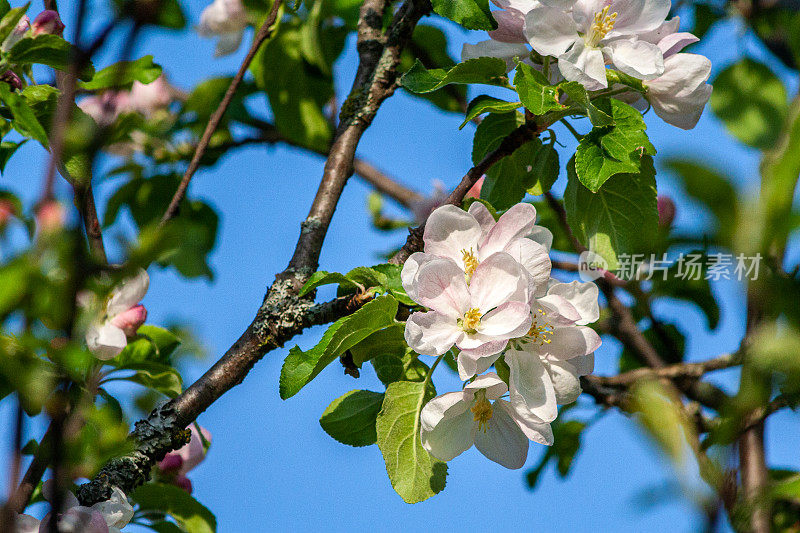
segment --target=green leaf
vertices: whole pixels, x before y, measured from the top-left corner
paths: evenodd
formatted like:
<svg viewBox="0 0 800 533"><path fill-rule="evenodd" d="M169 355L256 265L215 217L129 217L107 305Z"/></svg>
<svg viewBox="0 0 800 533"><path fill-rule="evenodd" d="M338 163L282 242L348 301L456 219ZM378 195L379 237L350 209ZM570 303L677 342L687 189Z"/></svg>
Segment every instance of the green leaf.
<svg viewBox="0 0 800 533"><path fill-rule="evenodd" d="M214 533L217 527L216 519L211 511L201 504L184 490L174 485L159 483L147 483L137 488L130 497L139 505L139 511L158 511L168 514L177 521L183 531L190 533Z"/></svg>
<svg viewBox="0 0 800 533"><path fill-rule="evenodd" d="M355 288L355 285L344 275L340 273L323 271L317 271L310 277L301 289L298 296L302 297L314 290L320 286L331 284L339 284Z"/></svg>
<svg viewBox="0 0 800 533"><path fill-rule="evenodd" d="M363 390L355 390L349 392L333 401L324 412L320 419L320 425L331 437L344 444L357 447L370 445L375 443L377 439L375 424L383 402L384 394Z"/></svg>
<svg viewBox="0 0 800 533"><path fill-rule="evenodd" d="M16 43L9 52L8 59L10 63L21 65L26 64L42 64L66 72L72 59L74 47L60 36L49 34L41 34L34 37L26 37ZM94 67L88 62L80 71L79 76L83 80L90 79L94 74Z"/></svg>
<svg viewBox="0 0 800 533"><path fill-rule="evenodd" d="M171 331L151 325L142 325L137 332L137 338L131 342L113 359L108 363L124 369L127 365L148 362L154 362L168 364L170 354L180 345L180 341Z"/></svg>
<svg viewBox="0 0 800 533"><path fill-rule="evenodd" d="M0 18L4 17L11 9L11 7L8 1L9 0L0 0Z"/></svg>
<svg viewBox="0 0 800 533"><path fill-rule="evenodd" d="M655 170L650 156L645 156L642 160L642 171L636 174L619 174L609 179L597 193L593 193L582 185L575 174L574 158L568 165L568 183L564 195L564 200L568 220L576 237L592 251L596 252L607 261L611 270L618 268L618 255L633 253L656 237L658 225L658 215L656 205L656 191Z"/></svg>
<svg viewBox="0 0 800 533"><path fill-rule="evenodd" d="M414 503L423 501L443 490L446 482L447 465L430 455L422 446L420 434L420 414L423 407L433 395L423 382L400 381L388 384L382 408L377 418L376 428L378 445L383 455L389 477L393 487L406 503Z"/></svg>
<svg viewBox="0 0 800 533"><path fill-rule="evenodd" d="M179 0L155 0L155 4L142 4L140 0L114 0L121 15L129 17L139 24L155 25L171 29L183 29L186 25L186 19L182 11Z"/></svg>
<svg viewBox="0 0 800 533"><path fill-rule="evenodd" d="M361 367L364 362L377 356L390 354L400 358L405 354L407 347L404 337L405 326L401 323L397 323L380 330L370 335L362 341L355 345L350 350L353 357L353 361L356 366Z"/></svg>
<svg viewBox="0 0 800 533"><path fill-rule="evenodd" d="M0 98L6 106L10 109L13 116L12 124L17 131L26 137L30 137L38 141L46 148L49 146L49 141L46 131L35 115L23 96L15 92L12 92L9 86L4 83L0 83Z"/></svg>
<svg viewBox="0 0 800 533"><path fill-rule="evenodd" d="M98 90L112 88L129 87L134 81L138 81L144 84L148 84L156 80L161 74L162 70L161 66L154 63L152 55L147 55L135 61L120 61L101 70L94 75L90 81L79 83L80 87L85 90Z"/></svg>
<svg viewBox="0 0 800 533"><path fill-rule="evenodd" d="M747 58L724 69L714 80L714 90L711 96L710 105L715 114L721 119L731 134L745 144L761 149L771 148L777 141L780 131L775 125L784 123L788 111L787 92L783 84L768 66Z"/></svg>
<svg viewBox="0 0 800 533"><path fill-rule="evenodd" d="M480 95L471 101L466 112L466 116L464 122L458 127L461 129L474 119L480 115L487 112L496 113L502 113L513 112L523 104L520 102L508 102L504 100L485 95Z"/></svg>
<svg viewBox="0 0 800 533"><path fill-rule="evenodd" d="M403 353L391 352L384 352L383 354L375 356L370 360L376 372L377 377L385 386L398 381L407 381L420 382L424 380L430 367L418 359L418 355L410 349L406 349ZM429 387L433 389L433 385L429 383Z"/></svg>
<svg viewBox="0 0 800 533"><path fill-rule="evenodd" d="M413 67L402 76L401 83L407 90L416 93L426 93L434 91L450 84L465 84L476 83L502 86L506 81L506 63L503 59L488 57L481 57L468 60L458 64L448 70L442 69L426 69L418 59Z"/></svg>
<svg viewBox="0 0 800 533"><path fill-rule="evenodd" d="M593 192L597 192L604 183L612 176L623 173L634 173L639 172L642 158L646 155L655 155L655 149L649 141L645 132L646 127L640 113L633 108L617 100L611 100L610 105L615 125L606 127L596 127L581 139L576 153L575 162L576 173L582 184Z"/></svg>
<svg viewBox="0 0 800 533"><path fill-rule="evenodd" d="M373 300L351 315L342 318L331 324L316 347L304 352L297 346L291 349L283 364L281 371L279 391L282 399L290 398L298 392L328 365L347 350L351 348L373 333L394 323L394 318L397 312L398 301L390 296L382 296Z"/></svg>
<svg viewBox="0 0 800 533"><path fill-rule="evenodd" d="M476 30L493 30L497 28L497 23L492 16L491 13L488 0L431 0L434 12L459 24L467 29Z"/></svg>
<svg viewBox="0 0 800 533"><path fill-rule="evenodd" d="M327 153L332 134L332 128L322 109L333 95L333 86L331 76L326 76L306 62L301 51L302 34L300 25L292 23L284 23L276 34L261 47L250 68L258 88L266 92L275 120L275 124L279 131L291 141L311 149Z"/></svg>
<svg viewBox="0 0 800 533"><path fill-rule="evenodd" d="M178 396L182 391L182 380L178 371L170 366L164 364L152 362L129 363L122 369L135 371L134 375L124 378L124 379L144 386L157 391L171 398Z"/></svg>
<svg viewBox="0 0 800 533"><path fill-rule="evenodd" d="M518 62L516 72L514 79L514 85L525 108L535 115L539 116L543 115L549 111L565 109L559 101L559 93L558 88L550 85L544 75L526 63Z"/></svg>
<svg viewBox="0 0 800 533"><path fill-rule="evenodd" d="M585 111L593 125L597 127L610 126L614 125L614 118L605 111L597 107L590 97L584 86L578 82L570 81L566 81L559 84L559 88L566 93L575 104Z"/></svg>

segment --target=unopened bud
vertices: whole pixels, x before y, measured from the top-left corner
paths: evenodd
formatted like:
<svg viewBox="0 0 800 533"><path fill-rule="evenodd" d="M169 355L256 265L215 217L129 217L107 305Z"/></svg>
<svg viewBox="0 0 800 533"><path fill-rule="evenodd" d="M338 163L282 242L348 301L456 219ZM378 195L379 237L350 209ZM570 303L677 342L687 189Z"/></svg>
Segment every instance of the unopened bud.
<svg viewBox="0 0 800 533"><path fill-rule="evenodd" d="M191 481L185 476L180 474L175 477L174 481L175 485L176 485L186 491L187 493L191 494L193 489Z"/></svg>
<svg viewBox="0 0 800 533"><path fill-rule="evenodd" d="M169 472L179 470L183 464L183 460L181 456L175 453L168 453L163 460L158 463L159 469L165 472Z"/></svg>
<svg viewBox="0 0 800 533"><path fill-rule="evenodd" d="M479 199L480 197L482 186L486 177L480 177L475 183L467 192L465 196L467 198L472 198Z"/></svg>
<svg viewBox="0 0 800 533"><path fill-rule="evenodd" d="M50 200L41 205L36 214L36 218L40 231L44 233L51 233L59 230L64 226L65 218L65 214L64 209L58 201Z"/></svg>
<svg viewBox="0 0 800 533"><path fill-rule="evenodd" d="M12 202L8 200L4 199L0 199L0 227L3 227L8 222L10 218L16 214L16 208Z"/></svg>
<svg viewBox="0 0 800 533"><path fill-rule="evenodd" d="M57 12L52 10L45 10L38 15L33 21L32 28L34 36L42 34L49 34L61 36L65 28Z"/></svg>
<svg viewBox="0 0 800 533"><path fill-rule="evenodd" d="M8 84L13 90L17 91L22 90L23 86L22 80L17 74L10 70L9 70L0 75L0 80Z"/></svg>
<svg viewBox="0 0 800 533"><path fill-rule="evenodd" d="M657 198L657 208L659 219L659 226L663 229L668 229L671 227L676 215L676 207L674 201L668 196L659 195Z"/></svg>
<svg viewBox="0 0 800 533"><path fill-rule="evenodd" d="M111 320L111 324L123 330L127 336L131 337L135 335L138 329L146 320L147 316L147 312L144 306L139 304L115 316Z"/></svg>

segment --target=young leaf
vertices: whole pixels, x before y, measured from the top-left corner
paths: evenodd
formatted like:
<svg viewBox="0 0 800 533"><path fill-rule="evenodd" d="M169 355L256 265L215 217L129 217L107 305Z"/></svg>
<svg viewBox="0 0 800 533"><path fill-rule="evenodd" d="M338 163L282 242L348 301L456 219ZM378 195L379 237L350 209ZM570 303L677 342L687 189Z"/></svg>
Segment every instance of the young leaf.
<svg viewBox="0 0 800 533"><path fill-rule="evenodd" d="M349 392L333 401L324 412L320 419L320 425L331 437L344 444L357 447L375 444L377 437L375 426L377 417L383 402L384 394L365 390L355 390Z"/></svg>
<svg viewBox="0 0 800 533"><path fill-rule="evenodd" d="M595 127L609 126L614 125L614 119L607 113L599 108L591 101L588 93L583 85L578 82L570 81L566 81L559 84L559 88L570 97L573 102L585 111L590 120Z"/></svg>
<svg viewBox="0 0 800 533"><path fill-rule="evenodd" d="M17 42L9 52L9 62L16 64L30 64L34 63L46 65L62 71L66 71L72 59L74 47L60 36L49 34L41 34L34 37L27 37ZM94 67L88 62L79 73L79 77L84 80L89 79L94 75Z"/></svg>
<svg viewBox="0 0 800 533"><path fill-rule="evenodd" d="M492 16L489 6L488 0L431 0L434 12L459 24L465 28L473 30L493 30L497 28L497 23Z"/></svg>
<svg viewBox="0 0 800 533"><path fill-rule="evenodd" d="M398 302L389 295L376 298L351 315L341 318L332 324L315 347L305 352L296 346L290 350L281 370L279 390L282 399L289 398L297 393L323 369L340 355L360 342L373 333L394 323Z"/></svg>
<svg viewBox="0 0 800 533"><path fill-rule="evenodd" d="M619 174L609 179L597 193L593 193L582 185L575 173L574 158L568 165L568 183L564 195L564 201L568 220L577 238L591 250L597 253L607 261L611 270L618 268L618 255L625 253L632 253L654 238L658 228L658 214L656 206L656 191L655 170L650 156L646 156L642 159L641 172L634 174Z"/></svg>
<svg viewBox="0 0 800 533"><path fill-rule="evenodd" d="M377 356L390 354L401 358L405 353L407 346L404 337L405 326L401 323L397 323L380 330L372 334L351 348L351 352L353 357L353 361L356 366L361 367L364 362Z"/></svg>
<svg viewBox="0 0 800 533"><path fill-rule="evenodd" d="M407 381L420 382L424 380L427 375L429 368L426 364L420 361L416 353L409 349L405 349L402 353L397 353L385 352L384 354L375 356L370 360L379 380L385 385L399 381ZM433 389L433 385L429 383L429 388Z"/></svg>
<svg viewBox="0 0 800 533"><path fill-rule="evenodd" d="M466 112L466 116L464 122L458 127L461 129L474 119L480 115L487 112L496 113L503 113L512 112L519 108L522 104L521 102L509 102L486 95L480 95L471 101Z"/></svg>
<svg viewBox="0 0 800 533"><path fill-rule="evenodd" d="M424 405L434 394L421 382L400 381L388 384L382 408L376 420L377 442L385 461L387 472L393 487L405 502L412 503L423 501L443 490L446 482L447 465L430 455L422 446L420 434L420 414Z"/></svg>
<svg viewBox="0 0 800 533"><path fill-rule="evenodd" d="M172 398L178 395L182 392L182 380L178 371L170 366L164 364L152 362L131 363L124 367L124 370L133 370L136 372L131 376L124 379L144 386L162 393L167 396Z"/></svg>
<svg viewBox="0 0 800 533"><path fill-rule="evenodd" d="M418 59L411 69L402 76L401 85L411 92L418 93L426 93L434 91L449 84L465 84L476 83L492 85L503 85L506 74L506 63L503 59L488 57L481 57L468 60L458 64L448 70L440 69L426 69Z"/></svg>
<svg viewBox="0 0 800 533"><path fill-rule="evenodd" d="M549 111L565 109L559 101L559 97L558 88L550 85L547 81L544 75L526 63L518 62L517 67L516 74L514 78L514 85L525 108L535 115L539 116L543 115Z"/></svg>
<svg viewBox="0 0 800 533"><path fill-rule="evenodd" d="M131 496L132 500L139 505L139 510L143 512L150 511L159 511L167 514L174 518L184 531L191 533L215 533L217 528L216 519L211 511L197 501L185 490L174 485L159 483L147 483L137 488Z"/></svg>
<svg viewBox="0 0 800 533"><path fill-rule="evenodd" d="M302 297L320 286L331 284L335 284L344 285L348 287L355 287L346 276L340 273L323 271L318 271L311 275L300 291L298 296Z"/></svg>
<svg viewBox="0 0 800 533"><path fill-rule="evenodd" d="M31 137L41 143L45 148L49 147L49 141L46 131L35 115L23 96L15 92L12 92L9 86L4 83L0 83L0 98L6 106L10 109L13 116L12 124L16 130L24 136Z"/></svg>
<svg viewBox="0 0 800 533"><path fill-rule="evenodd" d="M25 14L31 2L27 2L24 6L8 10L6 12L0 20L0 42L3 42L12 32Z"/></svg>
<svg viewBox="0 0 800 533"><path fill-rule="evenodd" d="M97 90L120 87L129 87L134 81L138 81L144 84L148 84L156 80L161 75L162 67L154 63L152 55L147 55L135 61L120 61L101 70L94 75L90 81L79 83L81 88L87 90Z"/></svg>

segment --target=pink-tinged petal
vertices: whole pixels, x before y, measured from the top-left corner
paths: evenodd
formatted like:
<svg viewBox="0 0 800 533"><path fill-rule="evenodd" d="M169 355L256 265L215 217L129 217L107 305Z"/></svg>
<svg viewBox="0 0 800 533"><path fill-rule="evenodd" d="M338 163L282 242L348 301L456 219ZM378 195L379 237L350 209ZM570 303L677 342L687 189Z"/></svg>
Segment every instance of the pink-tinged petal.
<svg viewBox="0 0 800 533"><path fill-rule="evenodd" d="M126 336L131 337L135 335L139 327L146 321L147 315L147 310L143 305L139 304L132 307L126 311L118 314L110 320L111 324L117 327L125 332Z"/></svg>
<svg viewBox="0 0 800 533"><path fill-rule="evenodd" d="M454 319L462 318L470 307L470 294L465 279L464 271L454 262L449 259L438 258L427 262L419 268L416 278L416 293L417 301L422 305Z"/></svg>
<svg viewBox="0 0 800 533"><path fill-rule="evenodd" d="M145 270L140 269L138 273L131 278L124 280L121 285L117 287L112 291L110 300L107 305L107 314L112 317L129 309L139 303L145 296L149 287L149 276Z"/></svg>
<svg viewBox="0 0 800 533"><path fill-rule="evenodd" d="M13 533L37 533L39 530L40 522L35 518L26 514L18 514L15 518Z"/></svg>
<svg viewBox="0 0 800 533"><path fill-rule="evenodd" d="M707 58L696 54L680 53L666 58L664 75L647 83L647 99L651 104L656 114L668 123L683 129L691 129L696 125L711 94L712 86L706 83L709 77L711 69L711 61Z"/></svg>
<svg viewBox="0 0 800 533"><path fill-rule="evenodd" d="M553 236L552 232L548 229L542 226L534 225L531 231L526 237L544 246L548 251L551 249L553 241Z"/></svg>
<svg viewBox="0 0 800 533"><path fill-rule="evenodd" d="M530 440L543 445L552 445L554 441L554 437L550 423L544 422L527 410L518 411L508 402L504 400L498 400L495 405L501 404L516 423L524 435Z"/></svg>
<svg viewBox="0 0 800 533"><path fill-rule="evenodd" d="M608 84L606 74L605 63L602 52L596 48L586 46L583 40L579 39L571 49L558 57L558 64L559 70L566 80L579 82L588 90L598 90L607 88Z"/></svg>
<svg viewBox="0 0 800 533"><path fill-rule="evenodd" d="M473 393L481 389L486 389L486 398L489 400L494 400L499 398L508 392L508 387L504 381L494 372L490 372L479 376L474 380L466 385L465 384L464 391L469 391Z"/></svg>
<svg viewBox="0 0 800 533"><path fill-rule="evenodd" d="M521 302L506 302L488 313L482 319L479 334L487 338L494 337L506 339L518 337L524 334L530 329L531 323L530 307L526 304Z"/></svg>
<svg viewBox="0 0 800 533"><path fill-rule="evenodd" d="M103 518L108 527L124 528L133 517L134 511L123 491L117 487L112 487L112 492L111 497L107 500L94 504L91 508L94 512L98 512Z"/></svg>
<svg viewBox="0 0 800 533"><path fill-rule="evenodd" d="M518 203L512 207L502 215L483 240L480 246L480 258L483 259L497 252L504 251L507 245L513 241L521 238L528 234L535 224L536 216L536 209L532 204L522 203Z"/></svg>
<svg viewBox="0 0 800 533"><path fill-rule="evenodd" d="M52 478L43 482L42 487L42 494L45 500L52 503L54 498L55 483ZM62 495L63 500L62 504L64 508L78 507L80 504L78 500L72 492L67 491Z"/></svg>
<svg viewBox="0 0 800 533"><path fill-rule="evenodd" d="M193 486L190 479L183 475L179 474L173 479L173 483L177 486L185 491L190 494L193 492Z"/></svg>
<svg viewBox="0 0 800 533"><path fill-rule="evenodd" d="M576 0L540 0L540 3L545 6L565 11L569 11L576 2Z"/></svg>
<svg viewBox="0 0 800 533"><path fill-rule="evenodd" d="M650 43L622 38L609 43L603 48L603 52L608 55L613 63L621 72L643 80L653 80L664 73L664 58L658 46Z"/></svg>
<svg viewBox="0 0 800 533"><path fill-rule="evenodd" d="M580 315L579 319L575 319L578 325L584 325L596 322L599 318L599 304L598 300L599 294L598 288L593 282L580 282L576 280L569 283L561 283L551 286L548 290L548 295L555 295L563 297Z"/></svg>
<svg viewBox="0 0 800 533"><path fill-rule="evenodd" d="M528 302L528 282L527 275L520 265L512 256L504 252L499 252L490 256L481 262L475 270L472 276L469 288L471 296L470 307L480 309L483 314L492 309L509 301Z"/></svg>
<svg viewBox="0 0 800 533"><path fill-rule="evenodd" d="M657 28L647 32L638 33L638 39L644 41L655 44L657 44L666 37L677 32L680 24L680 19L676 16L669 20L664 22Z"/></svg>
<svg viewBox="0 0 800 533"><path fill-rule="evenodd" d="M241 45L244 33L243 31L234 31L232 32L224 33L220 34L216 44L214 56L217 57L223 57L234 53Z"/></svg>
<svg viewBox="0 0 800 533"><path fill-rule="evenodd" d="M529 445L528 440L505 408L496 405L503 400L499 400L494 403L492 416L489 420L485 431L479 430L474 434L475 446L487 458L509 469L518 469L525 465Z"/></svg>
<svg viewBox="0 0 800 533"><path fill-rule="evenodd" d="M472 446L477 425L462 392L451 392L432 399L423 407L421 415L421 440L424 448L436 458L443 461L451 460L465 451Z"/></svg>
<svg viewBox="0 0 800 533"><path fill-rule="evenodd" d="M455 206L449 204L435 209L428 218L425 227L423 238L425 244L424 252L451 259L459 265L463 265L463 255L462 250L472 250L477 253L481 232L479 224L470 214Z"/></svg>
<svg viewBox="0 0 800 533"><path fill-rule="evenodd" d="M507 72L514 68L515 64L513 60L515 58L525 59L529 56L530 52L526 45L500 42L493 40L487 40L476 43L474 45L466 43L462 46L461 59L464 61L480 57L493 57L505 60Z"/></svg>
<svg viewBox="0 0 800 533"><path fill-rule="evenodd" d="M169 472L178 471L181 467L183 463L183 460L179 454L172 452L165 454L164 460L163 458L157 465L160 470L164 472Z"/></svg>
<svg viewBox="0 0 800 533"><path fill-rule="evenodd" d="M416 301L417 288L415 282L416 276L421 266L431 260L437 258L435 256L421 252L414 252L406 261L401 272L401 282L406 292L410 298Z"/></svg>
<svg viewBox="0 0 800 533"><path fill-rule="evenodd" d="M654 30L663 24L669 12L671 5L671 0L611 0L610 5L610 12L618 13L613 30L607 36L612 37L619 35L631 35Z"/></svg>
<svg viewBox="0 0 800 533"><path fill-rule="evenodd" d="M492 0L492 3L496 6L502 9L511 9L516 10L522 13L527 13L532 9L539 6L541 4L536 0Z"/></svg>
<svg viewBox="0 0 800 533"><path fill-rule="evenodd" d="M562 360L566 360L585 355L593 352L600 346L602 341L597 333L589 327L583 326L568 326L564 327L555 327L550 338L551 342L540 347L541 353Z"/></svg>
<svg viewBox="0 0 800 533"><path fill-rule="evenodd" d="M510 369L509 384L511 405L519 412L528 411L544 422L550 422L557 417L557 406L554 388L551 380L538 354L531 351L522 351L513 349L506 352L505 359Z"/></svg>
<svg viewBox="0 0 800 533"><path fill-rule="evenodd" d="M124 331L109 322L105 322L101 324L93 324L89 326L85 338L89 349L98 359L107 360L114 358L127 346L127 337Z"/></svg>
<svg viewBox="0 0 800 533"><path fill-rule="evenodd" d="M526 238L520 238L512 241L505 247L504 251L513 257L516 261L520 263L527 272L529 276L529 283L531 287L531 292L536 293L536 291L546 285L550 278L551 268L552 264L549 255L548 250L545 246Z"/></svg>
<svg viewBox="0 0 800 533"><path fill-rule="evenodd" d="M681 32L672 34L665 37L657 43L657 45L665 58L669 57L679 52L684 48L699 41L699 38L692 34L687 32Z"/></svg>
<svg viewBox="0 0 800 533"><path fill-rule="evenodd" d="M429 355L440 355L448 351L463 333L457 326L453 319L434 311L413 313L407 320L405 331L405 339L408 345L418 353Z"/></svg>
<svg viewBox="0 0 800 533"><path fill-rule="evenodd" d="M457 361L459 375L462 380L466 380L471 378L477 374L484 372L499 358L500 354L507 344L506 340L494 341L484 343L473 349L461 349Z"/></svg>
<svg viewBox="0 0 800 533"><path fill-rule="evenodd" d="M188 428L191 432L190 442L179 449L175 452L182 458L182 464L179 473L184 475L194 468L204 460L206 452L203 441L211 442L211 435L209 431L201 427L199 433L195 424L191 424Z"/></svg>
<svg viewBox="0 0 800 533"><path fill-rule="evenodd" d="M591 353L584 356L580 356L569 360L570 364L572 364L576 369L578 376L583 376L588 375L592 373L594 369L594 353Z"/></svg>
<svg viewBox="0 0 800 533"><path fill-rule="evenodd" d="M568 404L576 401L582 391L577 370L570 362L550 359L544 361L545 366L553 384L557 403L560 405Z"/></svg>
<svg viewBox="0 0 800 533"><path fill-rule="evenodd" d="M523 32L524 18L524 14L516 10L511 9L494 11L491 13L498 24L498 29L487 32L492 40L507 43L521 43L526 44L527 40Z"/></svg>
<svg viewBox="0 0 800 533"><path fill-rule="evenodd" d="M581 316L578 310L568 301L562 296L549 294L545 296L537 299L532 305L532 310L538 314L540 308L545 314L544 320L552 326L563 326L574 325L576 321L580 320Z"/></svg>
<svg viewBox="0 0 800 533"><path fill-rule="evenodd" d="M578 28L571 15L561 10L544 6L533 9L526 14L524 29L524 33L533 49L544 56L559 56L563 54L578 41L583 42L578 33Z"/></svg>
<svg viewBox="0 0 800 533"><path fill-rule="evenodd" d="M481 227L482 235L482 239L486 236L496 223L495 219L484 204L480 202L473 202L469 208L468 213L474 217Z"/></svg>
<svg viewBox="0 0 800 533"><path fill-rule="evenodd" d="M109 533L109 527L103 517L99 512L87 507L79 506L68 508L58 519L58 531L64 531L86 533ZM50 533L53 529L51 523L53 519L52 513L48 513L39 525L39 533Z"/></svg>

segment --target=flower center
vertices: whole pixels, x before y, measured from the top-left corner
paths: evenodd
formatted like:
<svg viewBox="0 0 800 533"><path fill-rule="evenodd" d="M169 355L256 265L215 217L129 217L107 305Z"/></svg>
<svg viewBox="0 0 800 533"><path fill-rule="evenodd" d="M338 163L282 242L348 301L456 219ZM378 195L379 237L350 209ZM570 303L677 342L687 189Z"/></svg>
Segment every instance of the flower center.
<svg viewBox="0 0 800 533"><path fill-rule="evenodd" d="M551 324L544 319L545 313L541 308L533 313L532 324L526 335L530 340L537 343L541 346L545 344L550 344L552 340L553 328Z"/></svg>
<svg viewBox="0 0 800 533"><path fill-rule="evenodd" d="M461 251L462 255L462 259L464 266L466 280L468 284L470 280L479 263L479 262L470 246L470 250L462 249Z"/></svg>
<svg viewBox="0 0 800 533"><path fill-rule="evenodd" d="M469 334L475 334L481 322L481 311L477 308L472 308L465 313L464 318L460 320L460 325L463 331Z"/></svg>
<svg viewBox="0 0 800 533"><path fill-rule="evenodd" d="M471 409L474 416L474 421L477 421L479 430L486 432L489 421L492 417L493 413L492 405L486 398L485 389L480 389L475 396L475 402Z"/></svg>
<svg viewBox="0 0 800 533"><path fill-rule="evenodd" d="M600 11L594 14L593 22L588 33L587 45L596 46L614 27L616 19L618 14L615 12L609 14L610 6L606 6Z"/></svg>

